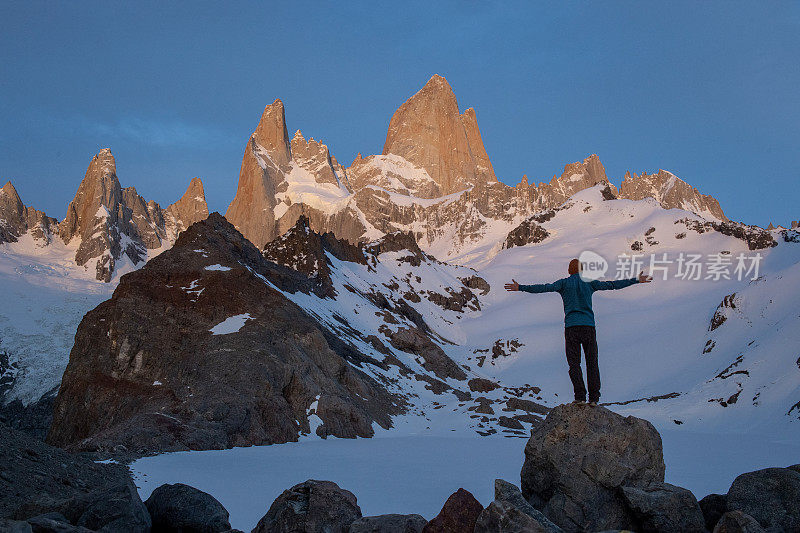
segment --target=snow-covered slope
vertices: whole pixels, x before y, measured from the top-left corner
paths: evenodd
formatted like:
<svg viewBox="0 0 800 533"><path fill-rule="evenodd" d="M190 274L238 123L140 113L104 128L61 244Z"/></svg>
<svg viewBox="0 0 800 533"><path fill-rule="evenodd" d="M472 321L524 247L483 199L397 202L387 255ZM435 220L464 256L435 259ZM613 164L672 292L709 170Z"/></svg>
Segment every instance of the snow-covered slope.
<svg viewBox="0 0 800 533"><path fill-rule="evenodd" d="M654 200L604 200L596 187L573 196L551 219L541 224L550 234L542 243L502 250L478 272L495 288L514 278L521 283L542 283L565 277L568 260L587 250L598 253L610 263L607 278L615 277L618 254L643 256L642 270L649 271L651 254L656 261L671 260L666 275L657 268L654 283L611 292L598 292L594 297L604 401L625 403L614 408L654 421L658 426L710 431L763 431L800 433L800 418L796 404L800 399L800 369L797 352L800 317L796 303L800 287L800 245L784 241L780 232L771 232L778 246L753 251L744 240L712 230L700 233L692 229L699 217L677 209L664 210ZM486 348L492 341L517 339L524 347L483 367L488 376L508 386L529 382L541 387L548 404L572 399L563 348L563 314L558 294L505 293L494 289L485 299L482 317L468 318L462 325L469 333L463 350L467 361L475 360L468 351ZM702 253L703 270L699 280L676 278L679 256ZM758 253L762 256L757 279L751 273L739 280L735 270L739 253L748 261ZM709 279L708 264L719 254L732 259L728 269L730 279ZM734 294L735 308L722 308L728 319L710 332L713 316L726 295ZM665 395L676 396L655 401L645 399ZM623 277L632 277L634 269L628 269Z"/></svg>

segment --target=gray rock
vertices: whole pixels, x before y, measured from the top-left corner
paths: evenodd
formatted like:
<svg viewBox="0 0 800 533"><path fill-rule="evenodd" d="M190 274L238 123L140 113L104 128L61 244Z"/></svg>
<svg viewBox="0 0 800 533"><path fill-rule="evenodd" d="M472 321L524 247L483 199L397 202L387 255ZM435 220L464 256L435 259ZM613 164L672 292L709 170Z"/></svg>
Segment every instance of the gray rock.
<svg viewBox="0 0 800 533"><path fill-rule="evenodd" d="M31 518L27 522L30 526L33 533L91 533L91 530L81 526L76 526L69 523L64 516L57 513L49 513Z"/></svg>
<svg viewBox="0 0 800 533"><path fill-rule="evenodd" d="M162 532L176 532L191 531L199 533L216 533L230 530L229 514L219 501L212 496L191 486L179 484L165 484L155 489L145 503L151 518L154 530Z"/></svg>
<svg viewBox="0 0 800 533"><path fill-rule="evenodd" d="M699 504L705 520L706 528L710 531L712 531L719 520L727 511L727 496L718 494L709 494L700 500Z"/></svg>
<svg viewBox="0 0 800 533"><path fill-rule="evenodd" d="M32 533L32 529L30 524L25 521L14 520L5 518L0 518L0 531L4 533Z"/></svg>
<svg viewBox="0 0 800 533"><path fill-rule="evenodd" d="M294 532L317 533L347 533L351 524L362 516L356 497L350 492L329 481L308 480L285 491L273 502L268 511L253 530L252 533L287 533Z"/></svg>
<svg viewBox="0 0 800 533"><path fill-rule="evenodd" d="M696 499L689 490L666 483L658 483L644 488L630 487L622 487L622 493L637 522L637 530L644 531L656 531L666 533L701 533L706 531L704 516Z"/></svg>
<svg viewBox="0 0 800 533"><path fill-rule="evenodd" d="M150 518L133 484L127 469L120 464L98 464L85 455L69 453L50 446L22 432L0 424L0 471L3 475L0 479L0 517L14 518L18 520L39 519L39 528L45 528L45 521L58 522L64 518L71 524L94 530L150 531ZM63 527L47 522L48 527Z"/></svg>
<svg viewBox="0 0 800 533"><path fill-rule="evenodd" d="M72 501L64 514L75 524L91 530L110 533L120 531L132 533L148 533L151 528L151 520L149 514L132 482L129 482L79 498ZM71 517L81 513L76 520Z"/></svg>
<svg viewBox="0 0 800 533"><path fill-rule="evenodd" d="M800 482L800 473L787 468L768 468L739 475L732 484L727 495L728 509L741 511L751 516L764 528L779 527L787 531L800 531Z"/></svg>
<svg viewBox="0 0 800 533"><path fill-rule="evenodd" d="M475 532L520 533L526 532L547 533L559 533L563 531L527 502L519 489L513 484L498 478L495 482L495 499L478 517L475 528Z"/></svg>
<svg viewBox="0 0 800 533"><path fill-rule="evenodd" d="M641 487L663 482L665 469L660 435L649 422L631 416L623 417L605 408L571 404L554 407L543 423L535 427L525 449L525 460L521 474L522 495L553 522L567 531L576 531L632 528L636 523L618 488L622 486Z"/></svg>
<svg viewBox="0 0 800 533"><path fill-rule="evenodd" d="M427 522L425 518L417 514L387 514L385 515L363 517L353 522L350 527L349 533L421 533Z"/></svg>
<svg viewBox="0 0 800 533"><path fill-rule="evenodd" d="M747 514L740 511L731 511L724 514L713 529L713 533L761 533L765 531L754 518Z"/></svg>

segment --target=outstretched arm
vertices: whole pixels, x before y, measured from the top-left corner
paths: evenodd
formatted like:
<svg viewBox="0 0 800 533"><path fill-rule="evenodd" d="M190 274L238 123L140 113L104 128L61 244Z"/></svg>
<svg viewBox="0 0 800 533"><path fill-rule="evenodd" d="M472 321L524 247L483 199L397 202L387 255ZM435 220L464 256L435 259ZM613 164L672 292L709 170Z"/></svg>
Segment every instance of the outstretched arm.
<svg viewBox="0 0 800 533"><path fill-rule="evenodd" d="M562 284L562 280L551 283L543 284L525 285L521 285L515 280L512 279L512 283L505 284L505 289L508 291L520 291L532 293L558 292L561 288Z"/></svg>
<svg viewBox="0 0 800 533"><path fill-rule="evenodd" d="M652 276L645 275L644 272L640 272L639 276L634 278L620 280L604 281L595 280L590 283L591 286L595 291L600 290L613 290L622 289L631 285L639 283L648 283L652 281Z"/></svg>

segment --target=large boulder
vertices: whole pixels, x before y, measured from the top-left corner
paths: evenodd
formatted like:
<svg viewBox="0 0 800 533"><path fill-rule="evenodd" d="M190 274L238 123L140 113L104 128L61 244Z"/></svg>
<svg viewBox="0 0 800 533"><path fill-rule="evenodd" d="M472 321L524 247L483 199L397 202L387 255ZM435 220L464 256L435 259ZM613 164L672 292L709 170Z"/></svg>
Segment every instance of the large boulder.
<svg viewBox="0 0 800 533"><path fill-rule="evenodd" d="M495 482L495 499L487 508L482 511L478 518L474 529L475 533L559 533L563 531L527 502L518 488L514 485L498 478Z"/></svg>
<svg viewBox="0 0 800 533"><path fill-rule="evenodd" d="M476 520L483 510L483 506L474 497L470 492L462 488L460 488L448 498L439 514L427 524L423 530L423 533L459 533L473 531L475 527Z"/></svg>
<svg viewBox="0 0 800 533"><path fill-rule="evenodd" d="M739 475L732 484L727 495L728 509L741 511L751 516L764 528L782 528L786 531L800 532L800 473L787 468L768 468Z"/></svg>
<svg viewBox="0 0 800 533"><path fill-rule="evenodd" d="M43 524L55 521L54 516L63 517L67 522L65 526L49 524L54 527L81 527L91 530L149 532L151 525L150 517L134 486L127 469L123 465L95 463L91 457L67 453L63 450L49 446L25 433L0 425L0 487L0 517L26 521L35 518Z"/></svg>
<svg viewBox="0 0 800 533"><path fill-rule="evenodd" d="M285 491L273 502L268 511L257 524L251 533L292 533L296 532L315 533L347 533L351 524L362 516L356 497L350 492L329 481L308 480Z"/></svg>
<svg viewBox="0 0 800 533"><path fill-rule="evenodd" d="M525 460L521 474L522 493L529 502L557 525L568 531L615 529L629 529L635 526L636 520L622 497L620 487L646 487L654 483L663 483L665 471L661 438L650 422L632 416L623 417L605 408L573 404L566 404L554 408L543 423L535 427L525 449Z"/></svg>
<svg viewBox="0 0 800 533"><path fill-rule="evenodd" d="M713 533L763 533L764 529L760 525L754 518L740 511L729 511L722 516L713 529Z"/></svg>
<svg viewBox="0 0 800 533"><path fill-rule="evenodd" d="M421 533L427 522L425 518L417 514L387 514L385 515L363 517L353 522L350 527L349 533Z"/></svg>
<svg viewBox="0 0 800 533"><path fill-rule="evenodd" d="M712 531L719 520L727 511L727 496L718 494L709 494L703 498L698 502L704 517L706 528L710 531Z"/></svg>
<svg viewBox="0 0 800 533"><path fill-rule="evenodd" d="M663 533L702 533L706 531L705 520L696 498L689 490L666 483L656 483L643 488L631 487L621 487L624 498L636 520L637 525L636 529L640 531L657 531Z"/></svg>
<svg viewBox="0 0 800 533"><path fill-rule="evenodd" d="M219 501L212 496L191 486L179 484L164 484L155 489L145 503L152 520L153 531L181 533L185 531L190 531L198 533L216 533L230 530L229 514Z"/></svg>
<svg viewBox="0 0 800 533"><path fill-rule="evenodd" d="M374 424L389 429L392 415L402 410L402 400L361 368L379 363L347 344L274 287L292 290L306 279L304 275L265 260L259 251L220 215L214 214L184 231L172 248L151 260L142 268L123 276L112 298L86 314L81 322L55 404L48 443L78 450L107 450L123 443L132 454L192 449L213 449L294 441L313 430L308 420L313 415L323 422L316 427L317 436L372 437Z"/></svg>

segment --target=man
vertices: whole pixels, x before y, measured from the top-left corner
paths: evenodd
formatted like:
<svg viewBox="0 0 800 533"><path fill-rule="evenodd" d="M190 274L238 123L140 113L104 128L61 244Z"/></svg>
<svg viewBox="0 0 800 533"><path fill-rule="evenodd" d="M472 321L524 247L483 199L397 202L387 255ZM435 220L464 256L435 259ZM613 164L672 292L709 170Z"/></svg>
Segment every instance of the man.
<svg viewBox="0 0 800 533"><path fill-rule="evenodd" d="M600 396L600 380L598 362L598 353L592 299L593 293L598 290L612 290L621 289L637 283L649 283L653 278L641 272L637 278L609 281L584 281L579 274L581 267L578 259L572 259L568 266L569 277L546 284L521 285L515 280L505 286L506 291L520 291L532 293L558 292L562 297L565 316L565 346L566 356L569 367L569 374L574 390L575 403L582 404L586 402L586 390L580 365L582 345L585 354L589 397L589 405L596 406Z"/></svg>

